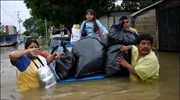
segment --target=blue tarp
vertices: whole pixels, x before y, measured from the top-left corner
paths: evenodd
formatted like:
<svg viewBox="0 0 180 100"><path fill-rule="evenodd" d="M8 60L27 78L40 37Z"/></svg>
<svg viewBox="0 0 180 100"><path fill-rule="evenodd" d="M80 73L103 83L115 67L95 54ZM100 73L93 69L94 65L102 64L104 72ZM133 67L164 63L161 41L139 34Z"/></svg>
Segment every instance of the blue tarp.
<svg viewBox="0 0 180 100"><path fill-rule="evenodd" d="M103 74L98 74L94 75L88 76L81 78L79 78L71 77L67 79L63 80L58 80L57 82L61 83L66 82L74 82L83 81L90 80L101 79L105 78L105 75Z"/></svg>

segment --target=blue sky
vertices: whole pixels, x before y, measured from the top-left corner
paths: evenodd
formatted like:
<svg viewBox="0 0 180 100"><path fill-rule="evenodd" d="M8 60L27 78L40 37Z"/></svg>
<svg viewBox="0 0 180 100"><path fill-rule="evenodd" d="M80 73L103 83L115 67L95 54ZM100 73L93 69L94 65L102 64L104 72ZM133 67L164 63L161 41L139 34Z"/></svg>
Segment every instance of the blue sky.
<svg viewBox="0 0 180 100"><path fill-rule="evenodd" d="M12 25L16 26L17 30L19 30L19 25L17 15L17 10L19 13L19 18L23 19L22 20L22 21L26 21L24 20L30 18L31 15L29 13L29 9L27 9L26 5L25 5L23 0L14 1L12 0L1 0L1 20L0 20L2 25ZM22 24L23 22L20 24L21 30L22 33L23 31L24 33L25 29Z"/></svg>

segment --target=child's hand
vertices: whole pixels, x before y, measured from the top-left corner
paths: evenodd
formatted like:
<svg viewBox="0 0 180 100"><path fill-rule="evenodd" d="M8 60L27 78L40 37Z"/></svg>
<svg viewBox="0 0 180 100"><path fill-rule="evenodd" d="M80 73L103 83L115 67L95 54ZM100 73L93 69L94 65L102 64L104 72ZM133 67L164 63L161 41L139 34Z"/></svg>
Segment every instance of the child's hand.
<svg viewBox="0 0 180 100"><path fill-rule="evenodd" d="M107 39L107 35L103 35L103 39Z"/></svg>

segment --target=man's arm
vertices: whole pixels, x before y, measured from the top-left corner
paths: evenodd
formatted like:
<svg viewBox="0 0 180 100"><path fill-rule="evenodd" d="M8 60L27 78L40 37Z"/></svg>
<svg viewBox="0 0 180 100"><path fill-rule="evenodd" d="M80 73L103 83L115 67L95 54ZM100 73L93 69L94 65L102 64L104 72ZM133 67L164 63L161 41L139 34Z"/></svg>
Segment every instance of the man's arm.
<svg viewBox="0 0 180 100"><path fill-rule="evenodd" d="M131 65L121 56L122 57L118 57L117 59L117 63L121 65L125 68L129 70L129 72L135 75L137 75L137 73L135 69L136 68Z"/></svg>

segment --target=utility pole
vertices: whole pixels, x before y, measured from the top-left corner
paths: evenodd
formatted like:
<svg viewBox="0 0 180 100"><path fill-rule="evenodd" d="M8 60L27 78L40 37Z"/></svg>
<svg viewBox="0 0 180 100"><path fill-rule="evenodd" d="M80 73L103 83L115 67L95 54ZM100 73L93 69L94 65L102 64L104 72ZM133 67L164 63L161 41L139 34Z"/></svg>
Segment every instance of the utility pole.
<svg viewBox="0 0 180 100"><path fill-rule="evenodd" d="M47 32L48 34L47 29L47 21L45 17L45 29L46 35L46 39L48 39L47 36Z"/></svg>
<svg viewBox="0 0 180 100"><path fill-rule="evenodd" d="M19 12L22 12L20 11L16 11L18 20L19 28L19 32L21 35L21 28L20 23L22 22L22 18L21 20L19 16Z"/></svg>

